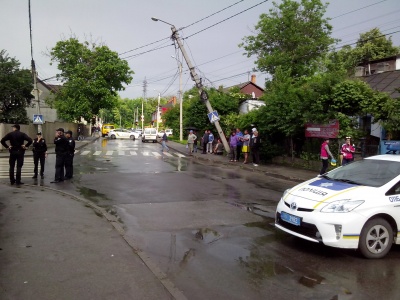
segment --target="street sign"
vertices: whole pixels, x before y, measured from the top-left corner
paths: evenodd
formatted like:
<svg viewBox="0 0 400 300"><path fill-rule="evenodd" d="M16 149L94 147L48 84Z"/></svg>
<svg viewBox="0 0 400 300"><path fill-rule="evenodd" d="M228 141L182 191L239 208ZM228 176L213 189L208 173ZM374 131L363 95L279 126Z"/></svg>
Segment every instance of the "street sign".
<svg viewBox="0 0 400 300"><path fill-rule="evenodd" d="M220 120L219 116L217 112L218 111L212 111L214 112L208 113L208 117L211 123L213 123Z"/></svg>
<svg viewBox="0 0 400 300"><path fill-rule="evenodd" d="M31 92L32 95L36 97L36 92L34 88ZM39 96L42 94L42 91L39 89L37 89Z"/></svg>
<svg viewBox="0 0 400 300"><path fill-rule="evenodd" d="M332 120L327 124L319 124L307 123L305 126L305 137L309 137L328 138L336 138L338 137L339 129L339 121L337 120Z"/></svg>
<svg viewBox="0 0 400 300"><path fill-rule="evenodd" d="M43 115L35 114L33 116L33 124L43 124L44 122Z"/></svg>

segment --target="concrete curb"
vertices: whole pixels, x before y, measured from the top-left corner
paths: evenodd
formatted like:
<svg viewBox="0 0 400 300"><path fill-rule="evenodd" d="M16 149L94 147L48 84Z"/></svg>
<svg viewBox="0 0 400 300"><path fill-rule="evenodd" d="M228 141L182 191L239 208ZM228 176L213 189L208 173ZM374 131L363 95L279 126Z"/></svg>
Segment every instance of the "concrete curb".
<svg viewBox="0 0 400 300"><path fill-rule="evenodd" d="M84 204L84 205L93 209L97 215L102 216L107 220L120 235L125 241L135 254L139 256L139 257L147 267L168 291L174 299L179 300L187 300L187 298L173 283L168 277L157 265L157 264L136 245L135 245L134 241L127 236L124 229L118 221L116 217L110 214L103 208L98 206L90 201L80 197L67 192L55 189L50 187L25 184L19 188L25 189L25 187L39 189L43 190L43 189L60 194L68 196L75 200ZM0 184L5 185L4 183L0 183Z"/></svg>

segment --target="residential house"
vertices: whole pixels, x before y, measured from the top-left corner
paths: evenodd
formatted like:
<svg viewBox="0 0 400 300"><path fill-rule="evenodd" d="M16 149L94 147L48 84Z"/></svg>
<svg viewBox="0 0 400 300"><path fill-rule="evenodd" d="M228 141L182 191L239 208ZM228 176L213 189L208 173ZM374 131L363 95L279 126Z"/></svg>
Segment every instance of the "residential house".
<svg viewBox="0 0 400 300"><path fill-rule="evenodd" d="M400 89L400 55L390 57L369 62L365 64L360 64L355 70L355 77L359 78L369 84L375 90L388 93L393 99L400 98L400 92L397 90ZM369 132L373 136L380 139L386 139L386 131L377 123L373 123L373 116L366 116L360 118L360 125Z"/></svg>
<svg viewBox="0 0 400 300"><path fill-rule="evenodd" d="M57 113L56 109L50 107L45 101L48 98L54 97L53 93L57 92L61 86L59 85L54 85L48 84L38 78L37 82L37 86L39 90L39 103L40 113L43 117L45 122L59 122L63 121L57 117ZM26 108L28 118L33 121L33 115L39 113L37 107L37 102L33 99L31 106Z"/></svg>
<svg viewBox="0 0 400 300"><path fill-rule="evenodd" d="M253 74L250 81L246 82L226 88L225 87L224 91L228 92L231 88L235 87L239 88L241 93L245 94L249 97L246 100L242 101L239 105L239 113L242 114L248 113L250 111L254 109L258 109L261 106L265 106L265 102L261 100L257 100L264 94L264 89L257 85L256 82L256 75Z"/></svg>

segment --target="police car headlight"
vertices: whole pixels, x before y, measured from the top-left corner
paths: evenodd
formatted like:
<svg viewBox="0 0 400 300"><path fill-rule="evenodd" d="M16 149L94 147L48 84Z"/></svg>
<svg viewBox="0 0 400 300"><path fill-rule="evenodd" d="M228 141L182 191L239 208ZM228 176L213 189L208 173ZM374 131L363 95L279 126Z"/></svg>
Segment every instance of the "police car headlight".
<svg viewBox="0 0 400 300"><path fill-rule="evenodd" d="M362 200L339 200L328 204L320 210L322 211L320 212L329 213L345 213L349 212L353 210L360 205L366 201Z"/></svg>

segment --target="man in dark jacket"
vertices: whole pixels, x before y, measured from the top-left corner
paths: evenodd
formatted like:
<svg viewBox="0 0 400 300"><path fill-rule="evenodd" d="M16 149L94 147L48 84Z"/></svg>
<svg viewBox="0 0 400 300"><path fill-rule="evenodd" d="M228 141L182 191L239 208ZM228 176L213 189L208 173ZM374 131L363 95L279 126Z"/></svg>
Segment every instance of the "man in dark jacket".
<svg viewBox="0 0 400 300"><path fill-rule="evenodd" d="M56 130L55 140L54 138L54 140L56 157L55 170L55 179L50 183L56 183L63 182L64 180L64 172L65 158L68 151L68 141L66 137L64 135L64 128L60 128Z"/></svg>
<svg viewBox="0 0 400 300"><path fill-rule="evenodd" d="M13 131L5 135L0 141L3 146L8 149L10 154L9 161L9 176L11 185L15 184L20 185L24 183L21 180L21 174L22 168L24 161L24 157L25 151L32 143L32 139L24 133L20 131L20 124L16 124L12 126ZM17 164L16 177L14 177L15 161ZM6 141L10 141L10 145L6 145ZM23 141L27 141L26 145Z"/></svg>
<svg viewBox="0 0 400 300"><path fill-rule="evenodd" d="M31 178L36 179L38 176L38 166L40 160L40 175L42 180L44 177L45 159L47 155L47 145L45 139L42 138L42 133L38 131L37 136L38 137L33 140L33 148L34 170L34 176Z"/></svg>
<svg viewBox="0 0 400 300"><path fill-rule="evenodd" d="M72 136L72 132L73 131L69 130L65 132L65 135L68 141L68 149L67 153L65 157L65 179L72 179L73 175L73 161L75 150L75 142Z"/></svg>
<svg viewBox="0 0 400 300"><path fill-rule="evenodd" d="M207 130L205 130L205 132L202 138L202 145L203 149L202 150L202 154L206 154L207 149L207 145L209 141L209 134Z"/></svg>
<svg viewBox="0 0 400 300"><path fill-rule="evenodd" d="M260 161L259 155L259 151L261 143L260 137L259 136L258 131L254 130L253 131L253 135L250 140L250 149L252 154L253 162L253 166L258 166L258 165Z"/></svg>

